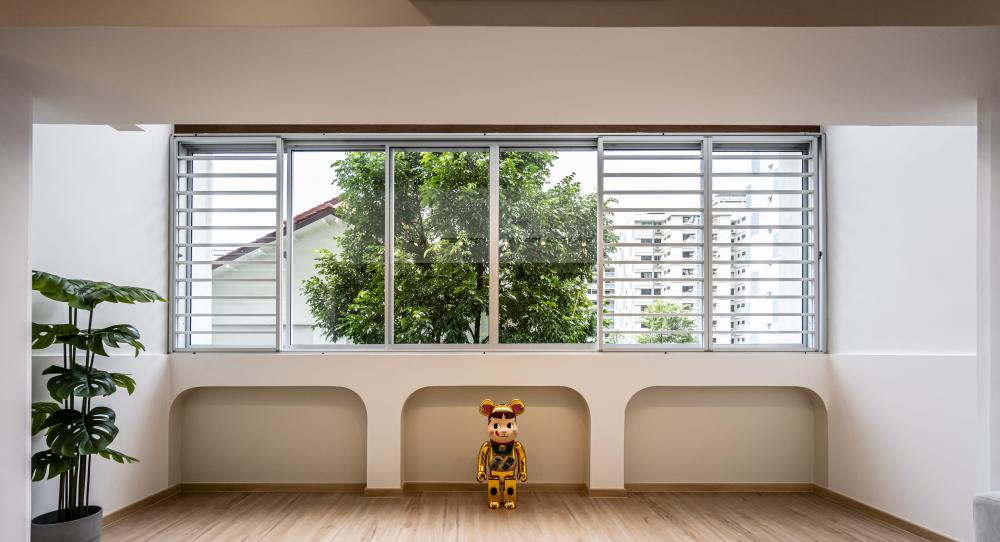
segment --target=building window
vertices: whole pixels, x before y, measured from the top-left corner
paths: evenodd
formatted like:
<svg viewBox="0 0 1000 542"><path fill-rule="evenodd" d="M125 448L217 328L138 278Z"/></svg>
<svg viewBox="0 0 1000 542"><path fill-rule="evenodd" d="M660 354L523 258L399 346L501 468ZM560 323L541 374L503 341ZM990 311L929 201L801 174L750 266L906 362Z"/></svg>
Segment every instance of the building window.
<svg viewBox="0 0 1000 542"><path fill-rule="evenodd" d="M173 238L171 347L178 350L403 347L410 345L481 348L505 344L595 344L602 348L628 347L721 349L736 344L812 350L819 348L819 155L819 140L811 136L570 137L541 145L536 137L523 142L480 135L436 140L429 136L394 135L382 141L334 136L175 137L172 183ZM710 325L738 310L751 316L739 320L739 337L723 334L706 343Z"/></svg>

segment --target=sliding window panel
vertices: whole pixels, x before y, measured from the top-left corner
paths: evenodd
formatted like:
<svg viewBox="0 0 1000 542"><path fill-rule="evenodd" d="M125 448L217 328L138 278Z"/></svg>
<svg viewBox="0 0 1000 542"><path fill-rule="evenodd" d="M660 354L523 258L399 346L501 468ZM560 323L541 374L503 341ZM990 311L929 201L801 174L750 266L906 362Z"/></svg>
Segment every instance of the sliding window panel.
<svg viewBox="0 0 1000 542"><path fill-rule="evenodd" d="M276 350L278 329L277 314L278 294L280 179L281 160L278 140L208 142L194 138L177 138L174 156L172 249L173 253L171 296L172 312L172 347L176 350L263 348Z"/></svg>
<svg viewBox="0 0 1000 542"><path fill-rule="evenodd" d="M702 138L685 141L640 142L604 142L602 157L602 217L604 228L602 342L605 348L704 349L704 313L705 285L704 164Z"/></svg>
<svg viewBox="0 0 1000 542"><path fill-rule="evenodd" d="M489 342L489 246L490 240L489 149L417 149L413 150L394 150L392 157L393 187L393 338L395 344L484 344Z"/></svg>
<svg viewBox="0 0 1000 542"><path fill-rule="evenodd" d="M529 150L501 149L499 173L500 226L499 237L499 342L503 344L591 344L596 341L597 199L596 188L597 152L591 149L533 149Z"/></svg>
<svg viewBox="0 0 1000 542"><path fill-rule="evenodd" d="M720 138L712 143L712 237L713 340L715 348L792 348L809 350L817 348L819 279L818 240L818 207L819 181L814 138L805 138L800 141L733 141Z"/></svg>
<svg viewBox="0 0 1000 542"><path fill-rule="evenodd" d="M322 149L306 147L289 151L292 233L289 239L290 263L289 313L290 341L293 346L314 347L334 345L380 345L384 343L385 311L384 295L385 263L385 153L384 148Z"/></svg>

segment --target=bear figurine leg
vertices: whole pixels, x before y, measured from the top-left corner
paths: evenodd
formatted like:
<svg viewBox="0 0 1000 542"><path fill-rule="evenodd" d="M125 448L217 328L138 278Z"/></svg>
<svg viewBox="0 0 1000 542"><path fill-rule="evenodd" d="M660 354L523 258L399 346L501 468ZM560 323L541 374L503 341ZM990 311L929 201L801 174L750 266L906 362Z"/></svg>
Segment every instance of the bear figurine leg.
<svg viewBox="0 0 1000 542"><path fill-rule="evenodd" d="M516 488L516 483L513 478L509 478L504 481L503 495L504 503L504 507L508 509L516 509L516 499L517 495Z"/></svg>
<svg viewBox="0 0 1000 542"><path fill-rule="evenodd" d="M499 479L495 478L489 478L487 482L487 491L489 508L494 509L500 508L500 504L502 499L500 483Z"/></svg>

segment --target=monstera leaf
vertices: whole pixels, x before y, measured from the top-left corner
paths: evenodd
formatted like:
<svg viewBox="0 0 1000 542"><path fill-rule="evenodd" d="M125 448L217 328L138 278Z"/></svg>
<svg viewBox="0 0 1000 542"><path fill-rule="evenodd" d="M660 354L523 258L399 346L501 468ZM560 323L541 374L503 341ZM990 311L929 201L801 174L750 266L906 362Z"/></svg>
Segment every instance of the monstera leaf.
<svg viewBox="0 0 1000 542"><path fill-rule="evenodd" d="M109 448L98 452L98 455L103 458L115 461L119 463L135 463L140 461L138 459Z"/></svg>
<svg viewBox="0 0 1000 542"><path fill-rule="evenodd" d="M101 406L93 408L86 414L73 409L62 409L52 414L44 423L43 428L49 429L46 436L46 442L50 449L61 456L72 457L82 454L92 454L105 450L115 438L119 430L115 424L115 412L109 408Z"/></svg>
<svg viewBox="0 0 1000 542"><path fill-rule="evenodd" d="M36 402L32 404L32 415L31 420L32 430L32 436L36 435L44 428L44 424L50 415L61 409L59 404L52 402Z"/></svg>
<svg viewBox="0 0 1000 542"><path fill-rule="evenodd" d="M48 347L57 342L63 343L68 339L77 335L81 332L77 327L71 324L44 324L32 323L32 349L43 349Z"/></svg>
<svg viewBox="0 0 1000 542"><path fill-rule="evenodd" d="M85 310L91 310L98 304L102 302L119 303L143 303L157 301L167 301L152 290L138 287L120 286L105 282L98 282L82 279L69 279L49 273L38 271L33 271L32 278L32 288L48 298L57 301L66 303L75 308Z"/></svg>
<svg viewBox="0 0 1000 542"><path fill-rule="evenodd" d="M83 397L93 397L110 395L116 391L116 384L111 374L105 371L91 368L90 370L78 363L74 363L70 368L54 365L47 368L41 373L45 375L54 375L47 381L47 387L52 398L61 401L72 396Z"/></svg>
<svg viewBox="0 0 1000 542"><path fill-rule="evenodd" d="M69 470L73 466L75 459L60 455L50 450L44 450L33 455L31 459L32 481L40 481L44 479L51 479Z"/></svg>
<svg viewBox="0 0 1000 542"><path fill-rule="evenodd" d="M89 332L80 330L76 326L69 324L44 324L32 323L32 349L42 349L55 344L67 344L79 349L90 351L103 356L109 356L105 346L116 348L124 346L130 346L134 348L136 357L145 347L140 341L139 331L133 326L126 324L118 324L104 328L94 329Z"/></svg>
<svg viewBox="0 0 1000 542"><path fill-rule="evenodd" d="M134 347L136 357L145 347L139 340L139 332L134 326L126 324L120 324L93 330L89 332L82 332L78 335L59 339L77 348L90 351L102 356L108 356L105 346L116 348L125 345Z"/></svg>
<svg viewBox="0 0 1000 542"><path fill-rule="evenodd" d="M112 379L117 387L124 387L130 395L134 393L136 385L136 381L129 375L120 373L110 373Z"/></svg>

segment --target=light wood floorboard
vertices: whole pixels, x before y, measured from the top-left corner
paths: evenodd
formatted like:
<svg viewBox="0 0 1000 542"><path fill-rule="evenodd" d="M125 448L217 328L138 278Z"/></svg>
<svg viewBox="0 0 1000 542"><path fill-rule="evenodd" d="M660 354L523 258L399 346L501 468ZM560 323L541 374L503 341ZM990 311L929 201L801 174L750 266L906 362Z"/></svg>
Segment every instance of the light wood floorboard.
<svg viewBox="0 0 1000 542"><path fill-rule="evenodd" d="M466 541L508 539L523 541L757 541L827 541L870 542L923 541L919 537L847 509L811 493L633 493L618 499L592 499L577 493L542 492L521 494L517 511L487 509L484 492L410 492L399 498L367 498L355 493L224 493L182 493L139 511L104 528L103 542L174 541L415 541Z"/></svg>

